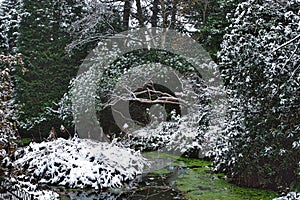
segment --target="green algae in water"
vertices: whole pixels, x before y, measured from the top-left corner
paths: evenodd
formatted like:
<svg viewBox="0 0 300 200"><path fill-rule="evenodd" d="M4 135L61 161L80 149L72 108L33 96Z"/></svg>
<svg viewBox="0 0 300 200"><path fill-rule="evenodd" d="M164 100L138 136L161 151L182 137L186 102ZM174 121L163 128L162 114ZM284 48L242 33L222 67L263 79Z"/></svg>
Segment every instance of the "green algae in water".
<svg viewBox="0 0 300 200"><path fill-rule="evenodd" d="M212 174L210 168L211 162L206 161L199 159L189 158L185 158L178 156L171 155L166 153L149 152L144 154L146 157L163 159L174 160L169 166L184 168L185 173L180 175L176 178L175 183L178 190L182 192L186 199L197 200L271 200L277 196L275 192L271 191L256 189L240 187L230 183L224 178L224 174ZM154 174L161 175L171 173L168 169L165 168L150 172Z"/></svg>
<svg viewBox="0 0 300 200"><path fill-rule="evenodd" d="M168 159L177 160L182 158L179 156L174 155L166 153L160 152L154 151L156 152L145 152L141 154L147 158L155 158Z"/></svg>
<svg viewBox="0 0 300 200"><path fill-rule="evenodd" d="M165 168L161 168L163 169L159 169L151 172L150 174L157 175L163 175L171 173L172 172Z"/></svg>
<svg viewBox="0 0 300 200"><path fill-rule="evenodd" d="M185 174L179 176L179 178L175 181L177 189L181 191L187 199L198 200L241 200L245 199L250 200L248 199L255 200L267 200L272 199L276 197L276 193L271 191L248 188L239 187L229 183L223 178L221 178L223 174L211 174L209 168L196 168L192 169L188 169Z"/></svg>
<svg viewBox="0 0 300 200"><path fill-rule="evenodd" d="M32 139L30 138L23 138L19 139L15 141L18 146L27 146L31 143Z"/></svg>
<svg viewBox="0 0 300 200"><path fill-rule="evenodd" d="M181 157L175 161L172 165L174 166L178 166L190 168L209 168L209 167L211 164L212 163L204 160L192 158L185 158Z"/></svg>
<svg viewBox="0 0 300 200"><path fill-rule="evenodd" d="M146 152L142 154L147 158L152 159L163 159L167 161L172 161L168 164L171 166L178 167L186 167L190 168L199 167L207 167L212 164L210 162L199 159L191 158L186 158L166 153L156 152Z"/></svg>

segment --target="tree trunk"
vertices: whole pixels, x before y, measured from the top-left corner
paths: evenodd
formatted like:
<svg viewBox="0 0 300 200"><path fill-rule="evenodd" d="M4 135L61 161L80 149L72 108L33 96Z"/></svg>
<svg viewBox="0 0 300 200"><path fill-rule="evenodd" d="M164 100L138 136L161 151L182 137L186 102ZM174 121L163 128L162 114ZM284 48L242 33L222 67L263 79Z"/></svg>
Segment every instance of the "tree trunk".
<svg viewBox="0 0 300 200"><path fill-rule="evenodd" d="M167 28L167 14L164 0L160 0L161 6L162 16L163 22L162 26L163 28Z"/></svg>
<svg viewBox="0 0 300 200"><path fill-rule="evenodd" d="M171 17L171 22L170 26L173 30L175 28L176 20L177 10L178 0L173 0L173 3Z"/></svg>
<svg viewBox="0 0 300 200"><path fill-rule="evenodd" d="M152 14L151 19L151 23L152 27L157 27L158 25L158 16L159 10L158 6L159 4L159 0L153 0Z"/></svg>
<svg viewBox="0 0 300 200"><path fill-rule="evenodd" d="M123 15L123 26L124 30L128 30L129 28L129 20L131 12L131 0L123 0L125 1Z"/></svg>
<svg viewBox="0 0 300 200"><path fill-rule="evenodd" d="M137 15L140 26L143 27L144 25L144 21L142 9L140 0L136 0L137 11Z"/></svg>

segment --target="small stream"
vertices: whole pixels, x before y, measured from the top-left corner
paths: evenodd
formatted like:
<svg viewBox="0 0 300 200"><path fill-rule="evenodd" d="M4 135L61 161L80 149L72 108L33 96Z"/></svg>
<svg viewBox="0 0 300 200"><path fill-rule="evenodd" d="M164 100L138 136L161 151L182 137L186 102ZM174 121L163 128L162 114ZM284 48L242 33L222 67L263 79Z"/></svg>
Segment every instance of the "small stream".
<svg viewBox="0 0 300 200"><path fill-rule="evenodd" d="M97 200L101 199L110 200L163 200L169 200L184 199L180 192L175 188L175 181L180 174L184 173L184 169L180 167L173 167L169 166L164 169L170 171L165 174L154 173L150 173L137 177L134 181L127 185L123 188L113 188L101 191L91 190L65 189L62 187L56 187L52 190L59 193L62 200L73 200L77 199L84 200Z"/></svg>
<svg viewBox="0 0 300 200"><path fill-rule="evenodd" d="M170 171L166 174L150 173L143 175L139 176L134 180L127 184L125 184L123 188L112 188L100 191L92 189L67 189L61 186L42 186L43 189L51 190L59 194L61 200L97 200L101 199L106 200L163 200L169 200L184 199L182 195L175 188L175 181L179 175L184 171L179 167L168 167L164 169ZM9 199L13 200L23 198L19 197L19 198L8 191L0 191L0 200L5 200Z"/></svg>
<svg viewBox="0 0 300 200"><path fill-rule="evenodd" d="M149 169L146 169L146 173L137 177L135 180L124 184L123 188L109 188L101 191L90 188L82 189L68 189L62 186L52 186L44 185L39 189L52 190L60 195L59 199L64 200L97 200L101 199L106 200L160 200L193 199L211 199L234 200L259 200L263 199L270 200L276 197L277 195L274 191L270 191L250 188L239 187L228 182L223 174L216 174L211 172L209 167L211 163L200 159L173 157L169 155L159 155L151 153L145 156L153 162ZM19 199L4 191L0 191L0 200L5 199Z"/></svg>
<svg viewBox="0 0 300 200"><path fill-rule="evenodd" d="M173 180L177 173L175 169L175 171L169 174L165 175L161 175L149 174L145 176L137 178L130 188L115 188L102 191L88 190L66 190L63 188L55 188L54 191L59 193L62 199L74 199L91 200L106 199L111 200L120 199L125 200L129 199L136 200L144 199L151 200L160 200L158 199L166 200L183 199L179 192L175 189Z"/></svg>

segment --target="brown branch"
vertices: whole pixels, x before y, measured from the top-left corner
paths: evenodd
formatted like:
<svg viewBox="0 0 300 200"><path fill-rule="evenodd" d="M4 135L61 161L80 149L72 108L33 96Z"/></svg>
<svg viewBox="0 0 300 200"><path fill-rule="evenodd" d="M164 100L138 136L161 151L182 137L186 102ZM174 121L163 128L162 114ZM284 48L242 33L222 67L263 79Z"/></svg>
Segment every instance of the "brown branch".
<svg viewBox="0 0 300 200"><path fill-rule="evenodd" d="M162 19L163 19L162 26L163 28L167 28L167 16L165 4L164 0L160 0L161 5Z"/></svg>
<svg viewBox="0 0 300 200"><path fill-rule="evenodd" d="M140 98L135 98L130 100L139 101L140 103L153 104L173 104L180 105L180 101L179 103L177 98L170 98L167 97L163 98L159 98L155 100L146 99Z"/></svg>

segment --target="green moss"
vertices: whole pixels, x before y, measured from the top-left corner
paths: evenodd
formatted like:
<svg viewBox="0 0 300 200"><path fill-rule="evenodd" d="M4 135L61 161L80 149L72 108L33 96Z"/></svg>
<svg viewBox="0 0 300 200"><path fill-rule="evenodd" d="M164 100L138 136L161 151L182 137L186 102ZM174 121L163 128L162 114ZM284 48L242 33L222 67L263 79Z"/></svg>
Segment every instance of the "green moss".
<svg viewBox="0 0 300 200"><path fill-rule="evenodd" d="M18 146L26 146L30 144L32 140L31 138L23 138L19 139L15 141Z"/></svg>
<svg viewBox="0 0 300 200"><path fill-rule="evenodd" d="M225 180L223 174L211 174L210 169L206 167L201 168L187 169L185 174L179 176L179 177L175 182L177 187L184 195L187 199L204 200L208 199L213 200L217 199L220 200L241 200L246 199L259 200L264 199L262 200L272 199L276 197L276 193L271 191L239 187L229 183Z"/></svg>
<svg viewBox="0 0 300 200"><path fill-rule="evenodd" d="M164 168L162 169L156 170L151 172L150 175L163 175L171 173L168 169Z"/></svg>
<svg viewBox="0 0 300 200"><path fill-rule="evenodd" d="M211 162L206 161L199 159L189 158L185 158L181 157L177 159L178 160L174 162L173 165L177 166L177 165L190 168L194 168L196 167L203 168L201 167L209 168L207 167L211 165Z"/></svg>
<svg viewBox="0 0 300 200"><path fill-rule="evenodd" d="M60 195L59 198L61 200L69 200L71 198L66 195Z"/></svg>
<svg viewBox="0 0 300 200"><path fill-rule="evenodd" d="M175 181L176 186L178 190L182 192L186 199L197 200L241 200L245 199L258 200L265 200L272 199L276 197L276 193L271 191L248 188L239 187L233 184L228 183L226 179L224 174L212 174L210 168L212 162L205 161L200 159L186 158L181 157L172 155L166 153L150 152L142 154L149 158L155 159L159 159L172 160L171 166L177 167L181 167L186 168L185 173L179 176ZM168 169L164 168L152 172L151 174L160 175L171 173Z"/></svg>
<svg viewBox="0 0 300 200"><path fill-rule="evenodd" d="M177 160L181 158L182 157L170 154L158 152L144 152L143 155L144 156L147 158L155 158L168 159Z"/></svg>

